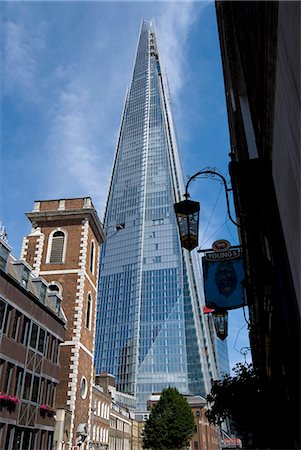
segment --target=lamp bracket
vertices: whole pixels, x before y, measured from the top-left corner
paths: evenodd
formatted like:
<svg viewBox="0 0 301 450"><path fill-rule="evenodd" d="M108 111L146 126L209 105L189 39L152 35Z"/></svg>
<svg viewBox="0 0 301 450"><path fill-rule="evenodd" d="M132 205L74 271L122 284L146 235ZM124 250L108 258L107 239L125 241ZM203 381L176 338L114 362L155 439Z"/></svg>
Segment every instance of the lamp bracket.
<svg viewBox="0 0 301 450"><path fill-rule="evenodd" d="M195 173L195 174L188 178L188 180L186 184L185 193L184 195L187 200L190 196L188 190L188 189L190 182L197 178L202 176L214 179L215 177L219 178L222 182L224 186L226 198L227 208L228 215L230 220L233 224L239 228L242 227L236 222L235 222L231 215L230 209L230 205L228 193L230 191L232 191L232 187L228 188L227 182L224 176L219 173L218 168L214 167L205 167L205 168Z"/></svg>

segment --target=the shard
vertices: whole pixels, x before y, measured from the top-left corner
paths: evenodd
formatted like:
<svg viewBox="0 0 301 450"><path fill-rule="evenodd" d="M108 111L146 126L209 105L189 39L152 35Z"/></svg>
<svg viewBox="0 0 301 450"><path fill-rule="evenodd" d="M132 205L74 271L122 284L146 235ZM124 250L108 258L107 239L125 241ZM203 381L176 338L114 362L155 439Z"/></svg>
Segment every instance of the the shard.
<svg viewBox="0 0 301 450"><path fill-rule="evenodd" d="M199 394L205 396L209 389L210 378L217 376L214 344L207 317L203 315L196 256L181 249L173 204L181 199L183 188L182 174L170 105L169 96L162 72L153 24L142 21L131 83L127 93L123 110L105 213L104 226L107 238L101 252L95 355L96 372L106 371L116 376L117 390L137 397L137 411L146 411L146 402L151 393L160 391L171 384L183 393Z"/></svg>

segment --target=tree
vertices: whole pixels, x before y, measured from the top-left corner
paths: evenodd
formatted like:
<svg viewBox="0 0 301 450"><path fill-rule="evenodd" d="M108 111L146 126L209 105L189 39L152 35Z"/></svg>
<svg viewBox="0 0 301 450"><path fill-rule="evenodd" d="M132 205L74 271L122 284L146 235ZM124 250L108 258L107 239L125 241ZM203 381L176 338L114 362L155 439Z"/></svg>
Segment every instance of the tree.
<svg viewBox="0 0 301 450"><path fill-rule="evenodd" d="M143 434L143 447L158 450L181 449L189 445L189 441L195 431L194 426L194 418L187 400L180 394L176 388L169 387L164 389L158 402L152 409L149 418L146 422Z"/></svg>
<svg viewBox="0 0 301 450"><path fill-rule="evenodd" d="M211 408L206 412L206 416L210 423L217 425L221 424L228 417L237 431L237 435L243 440L243 448L263 448L282 449L287 448L284 441L280 439L276 424L279 423L279 417L285 415L285 411L279 411L279 401L286 396L285 391L279 388L271 378L259 376L254 370L251 364L237 364L234 369L235 376L226 375L223 380L216 380L212 382L211 393L206 397Z"/></svg>

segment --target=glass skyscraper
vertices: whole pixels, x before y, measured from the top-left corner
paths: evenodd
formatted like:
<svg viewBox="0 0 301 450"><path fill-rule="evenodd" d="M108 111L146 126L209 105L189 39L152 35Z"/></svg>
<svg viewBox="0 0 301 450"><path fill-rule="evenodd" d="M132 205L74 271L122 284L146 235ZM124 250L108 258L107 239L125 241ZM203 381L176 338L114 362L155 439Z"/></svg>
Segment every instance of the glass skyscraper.
<svg viewBox="0 0 301 450"><path fill-rule="evenodd" d="M135 395L137 399L137 410L146 410L146 402L151 393L161 391L170 384L183 393L206 395L210 388L210 378L217 376L216 357L207 318L202 312L195 255L181 249L173 204L181 199L183 181L168 94L162 73L153 24L142 21L131 84L126 96L120 127L105 213L104 226L107 238L101 252L95 352L96 372L107 371L116 377L117 389L127 394Z"/></svg>

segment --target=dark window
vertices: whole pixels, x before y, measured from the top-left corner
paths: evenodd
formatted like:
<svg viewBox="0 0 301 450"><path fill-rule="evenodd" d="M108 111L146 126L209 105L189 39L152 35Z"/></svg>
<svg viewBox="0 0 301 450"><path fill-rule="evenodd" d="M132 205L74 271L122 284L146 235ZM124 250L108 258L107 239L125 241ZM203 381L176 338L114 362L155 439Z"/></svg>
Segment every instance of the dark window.
<svg viewBox="0 0 301 450"><path fill-rule="evenodd" d="M47 450L52 450L53 444L53 432L50 432L49 430L48 435L47 446Z"/></svg>
<svg viewBox="0 0 301 450"><path fill-rule="evenodd" d="M194 450L198 450L199 448L198 442L194 442Z"/></svg>
<svg viewBox="0 0 301 450"><path fill-rule="evenodd" d="M57 339L57 348L54 360L55 363L58 363L59 362L60 350L60 343Z"/></svg>
<svg viewBox="0 0 301 450"><path fill-rule="evenodd" d="M51 361L54 361L56 356L57 344L56 339L53 335L52 337L51 348L51 352L50 357Z"/></svg>
<svg viewBox="0 0 301 450"><path fill-rule="evenodd" d="M95 250L94 245L94 241L91 242L90 255L90 266L89 268L92 274L94 273L94 256Z"/></svg>
<svg viewBox="0 0 301 450"><path fill-rule="evenodd" d="M12 441L13 441L16 428L15 426L11 425L9 425L6 437L5 449L9 449L9 450L13 448L13 449L17 448L18 450L18 447L12 447Z"/></svg>
<svg viewBox="0 0 301 450"><path fill-rule="evenodd" d="M3 334L8 334L8 331L10 327L10 325L12 313L13 308L9 305L8 305L6 310L6 314L4 322L3 330Z"/></svg>
<svg viewBox="0 0 301 450"><path fill-rule="evenodd" d="M44 348L45 338L46 333L44 329L40 328L39 338L38 343L38 351L42 353L44 352Z"/></svg>
<svg viewBox="0 0 301 450"><path fill-rule="evenodd" d="M47 288L46 287L42 282L40 288L40 293L39 298L42 303L46 302L45 301Z"/></svg>
<svg viewBox="0 0 301 450"><path fill-rule="evenodd" d="M0 360L0 393L3 389L4 392L3 385L4 370L5 364L5 360L1 359Z"/></svg>
<svg viewBox="0 0 301 450"><path fill-rule="evenodd" d="M34 323L32 323L31 335L30 340L30 346L35 349L37 344L38 326Z"/></svg>
<svg viewBox="0 0 301 450"><path fill-rule="evenodd" d="M54 403L55 395L55 387L56 387L54 383L52 383L51 381L49 390L48 405L52 407L53 407Z"/></svg>
<svg viewBox="0 0 301 450"><path fill-rule="evenodd" d="M25 288L27 288L29 277L29 270L27 268L23 267L21 279L21 285Z"/></svg>
<svg viewBox="0 0 301 450"><path fill-rule="evenodd" d="M39 384L40 378L36 376L34 376L33 379L33 384L31 397L31 401L35 403L37 402L38 398L39 388Z"/></svg>
<svg viewBox="0 0 301 450"><path fill-rule="evenodd" d="M48 288L50 291L59 293L59 287L55 284L50 284Z"/></svg>
<svg viewBox="0 0 301 450"><path fill-rule="evenodd" d="M28 400L30 399L31 383L32 375L30 373L26 372L25 379L24 387L23 396L24 399Z"/></svg>
<svg viewBox="0 0 301 450"><path fill-rule="evenodd" d="M49 262L52 263L59 263L63 262L63 254L64 246L65 234L61 231L56 231L53 235L52 240L51 253Z"/></svg>
<svg viewBox="0 0 301 450"><path fill-rule="evenodd" d="M9 253L9 250L7 249L1 244L0 247L0 268L3 270L5 270L8 257Z"/></svg>
<svg viewBox="0 0 301 450"><path fill-rule="evenodd" d="M45 402L48 406L50 403L51 395L52 383L51 381L47 380L46 394L45 398Z"/></svg>
<svg viewBox="0 0 301 450"><path fill-rule="evenodd" d="M46 431L41 431L40 442L40 450L45 450L46 446Z"/></svg>
<svg viewBox="0 0 301 450"><path fill-rule="evenodd" d="M27 346L29 333L30 325L30 319L24 316L23 319L22 329L21 338L21 343L26 346Z"/></svg>
<svg viewBox="0 0 301 450"><path fill-rule="evenodd" d="M22 386L24 370L20 367L17 367L16 378L16 386L15 390L16 396L20 398L21 396Z"/></svg>
<svg viewBox="0 0 301 450"><path fill-rule="evenodd" d="M92 301L91 296L89 293L87 299L86 317L86 322L85 324L86 328L90 329L91 321L91 305Z"/></svg>
<svg viewBox="0 0 301 450"><path fill-rule="evenodd" d="M12 329L11 334L11 338L14 339L18 340L19 329L21 318L21 313L17 311L15 311L15 315L14 316Z"/></svg>
<svg viewBox="0 0 301 450"><path fill-rule="evenodd" d="M11 390L14 390L13 381L13 376L14 364L8 362L6 366L6 370L4 384L3 388L4 392L8 394L13 393Z"/></svg>
<svg viewBox="0 0 301 450"><path fill-rule="evenodd" d="M6 304L6 302L5 302L0 299L0 330L2 329L2 325L4 320Z"/></svg>
<svg viewBox="0 0 301 450"><path fill-rule="evenodd" d="M41 404L45 403L45 378L42 377L41 380L40 391L39 389L40 393L39 398L39 403Z"/></svg>

